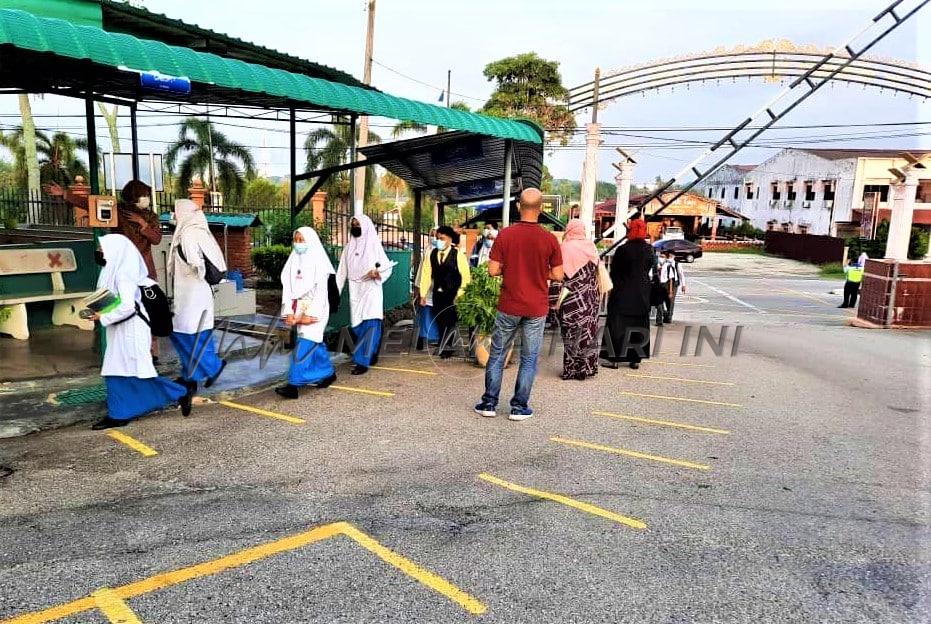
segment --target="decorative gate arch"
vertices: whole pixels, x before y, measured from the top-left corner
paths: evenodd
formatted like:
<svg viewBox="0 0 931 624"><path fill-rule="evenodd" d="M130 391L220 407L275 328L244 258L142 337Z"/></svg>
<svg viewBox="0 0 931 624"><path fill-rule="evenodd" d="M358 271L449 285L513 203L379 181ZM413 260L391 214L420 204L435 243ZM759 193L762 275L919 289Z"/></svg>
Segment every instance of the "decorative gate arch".
<svg viewBox="0 0 931 624"><path fill-rule="evenodd" d="M810 45L801 46L785 39L779 40L766 40L752 46L739 46L732 48L718 48L712 51L659 60L607 72L600 76L597 98L600 105L620 97L662 88L698 82L760 78L772 82L799 77L823 58L831 49ZM931 97L931 70L899 60L874 57L862 57L836 75L832 80L902 93L926 99ZM595 98L595 82L591 81L569 89L568 107L571 112L579 112L592 106ZM824 78L848 59L840 57L829 60L822 69L813 74L813 78Z"/></svg>

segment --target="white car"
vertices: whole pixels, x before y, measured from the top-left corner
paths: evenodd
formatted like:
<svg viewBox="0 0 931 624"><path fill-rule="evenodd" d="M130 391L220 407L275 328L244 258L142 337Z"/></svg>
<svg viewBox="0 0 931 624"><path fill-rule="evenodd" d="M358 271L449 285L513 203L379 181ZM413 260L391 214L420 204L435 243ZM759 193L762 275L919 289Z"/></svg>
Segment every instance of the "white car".
<svg viewBox="0 0 931 624"><path fill-rule="evenodd" d="M671 226L667 226L664 231L663 236L661 240L684 240L685 238L684 232L681 227Z"/></svg>

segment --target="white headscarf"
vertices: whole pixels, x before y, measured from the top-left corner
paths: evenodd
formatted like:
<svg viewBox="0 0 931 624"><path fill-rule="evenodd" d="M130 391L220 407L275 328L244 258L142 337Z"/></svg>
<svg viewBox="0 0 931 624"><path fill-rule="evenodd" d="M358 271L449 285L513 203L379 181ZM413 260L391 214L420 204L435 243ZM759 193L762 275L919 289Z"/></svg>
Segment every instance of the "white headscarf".
<svg viewBox="0 0 931 624"><path fill-rule="evenodd" d="M367 215L355 215L354 218L358 220L362 230L361 237L350 237L344 252L347 265L347 272L349 280L358 282L363 281L367 273L376 268L377 263L383 268L387 266L390 262L383 248L378 234L374 224Z"/></svg>
<svg viewBox="0 0 931 624"><path fill-rule="evenodd" d="M862 252L858 258L858 264L861 268L865 266L866 262L869 258L867 253L866 252Z"/></svg>
<svg viewBox="0 0 931 624"><path fill-rule="evenodd" d="M321 282L321 273L327 275L335 273L332 263L321 242L317 233L311 227L300 227L296 232L300 232L308 248L303 254L296 253L293 249L281 273L281 280L283 292L282 299L286 302L304 297Z"/></svg>
<svg viewBox="0 0 931 624"><path fill-rule="evenodd" d="M222 251L211 233L205 216L202 210L196 203L189 199L180 199L175 202L174 211L176 223L176 228L172 238L168 265L169 281L173 280L174 266L174 259L179 246L188 264L197 267L205 266L201 259L201 253L219 270L224 271L228 269Z"/></svg>
<svg viewBox="0 0 931 624"><path fill-rule="evenodd" d="M106 288L115 294L119 293L118 283L123 282L130 282L138 286L148 286L154 283L148 276L148 270L141 254L132 242L126 237L120 234L108 234L99 238L99 243L106 262L102 269L97 282L97 289Z"/></svg>

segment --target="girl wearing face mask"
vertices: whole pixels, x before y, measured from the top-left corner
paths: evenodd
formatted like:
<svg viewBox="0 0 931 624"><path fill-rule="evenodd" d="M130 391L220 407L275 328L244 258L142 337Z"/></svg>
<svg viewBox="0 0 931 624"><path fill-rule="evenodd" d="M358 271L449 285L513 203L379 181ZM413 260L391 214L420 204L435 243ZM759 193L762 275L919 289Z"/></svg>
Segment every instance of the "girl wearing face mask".
<svg viewBox="0 0 931 624"><path fill-rule="evenodd" d="M383 283L391 276L393 264L389 260L383 248L377 231L371 219L363 214L351 218L349 240L343 249L336 276L337 285L341 293L346 282L349 282L351 327L355 340L353 359L354 365L351 375L363 375L377 360L381 338L384 314L383 301Z"/></svg>
<svg viewBox="0 0 931 624"><path fill-rule="evenodd" d="M294 233L292 251L281 274L282 290L282 314L289 326L297 327L298 340L291 357L287 384L276 388L277 394L288 399L297 399L300 387L307 386L325 388L336 380L335 369L324 341L324 331L328 322L330 307L328 293L328 280L334 271L332 264L315 231L309 227L301 227Z"/></svg>
<svg viewBox="0 0 931 624"><path fill-rule="evenodd" d="M198 382L203 382L205 387L212 386L226 366L226 361L218 358L213 337L214 319L214 301L212 288L205 280L207 260L221 271L225 271L227 267L221 250L210 231L203 212L191 199L180 199L175 202L174 213L177 226L173 235L167 261L168 281L173 287L173 330L170 339L177 352L181 369L181 381L196 388Z"/></svg>

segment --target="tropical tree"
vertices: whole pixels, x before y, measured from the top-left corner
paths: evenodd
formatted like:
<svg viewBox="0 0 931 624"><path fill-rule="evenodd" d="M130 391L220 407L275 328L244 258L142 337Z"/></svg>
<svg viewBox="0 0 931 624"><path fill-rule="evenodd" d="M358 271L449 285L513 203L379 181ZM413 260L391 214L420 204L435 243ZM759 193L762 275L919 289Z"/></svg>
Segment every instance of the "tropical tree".
<svg viewBox="0 0 931 624"><path fill-rule="evenodd" d="M380 187L390 193L394 193L395 198L394 200L395 206L400 206L400 197L402 193L406 193L408 186L405 180L394 174L389 171L386 171L379 180Z"/></svg>
<svg viewBox="0 0 931 624"><path fill-rule="evenodd" d="M351 126L344 122L331 127L322 127L310 132L305 140L304 147L306 154L305 172L309 172L348 163L351 140ZM328 193L328 199L348 210L349 203L350 173L341 172L330 176L320 189ZM366 181L365 198L370 197L375 185L376 176L374 166L367 166L366 171ZM380 143L382 139L376 134L369 132L368 138L369 144Z"/></svg>
<svg viewBox="0 0 931 624"><path fill-rule="evenodd" d="M229 203L236 203L242 196L247 180L255 177L255 164L251 152L244 146L231 140L223 133L217 130L211 121L195 117L188 117L180 124L178 137L165 154L165 165L170 170L176 172L176 189L179 195L185 193L196 175L207 182L210 186L223 192Z"/></svg>
<svg viewBox="0 0 931 624"><path fill-rule="evenodd" d="M496 83L496 88L481 111L488 114L508 118L522 117L535 121L565 146L576 125L575 118L565 105L553 103L566 101L569 92L563 85L558 68L560 63L540 58L536 53L530 52L492 62L485 66L484 74L487 79Z"/></svg>
<svg viewBox="0 0 931 624"><path fill-rule="evenodd" d="M428 130L428 126L415 121L400 121L394 125L391 131L391 138L398 139L406 133L413 132L425 133Z"/></svg>
<svg viewBox="0 0 931 624"><path fill-rule="evenodd" d="M34 131L34 139L31 143L26 139L27 131L22 125L11 132L0 136L0 144L8 148L14 157L13 178L17 187L31 189L29 179L28 148L31 144L36 156L36 163L39 173L40 185L52 182L62 185L70 184L78 174L87 178L88 174L87 167L77 154L79 150L87 150L87 143L85 139L75 139L63 132L57 132L51 137L40 131Z"/></svg>
<svg viewBox="0 0 931 624"><path fill-rule="evenodd" d="M287 193L283 191L282 187L266 178L255 178L246 184L243 204L251 209L266 209L286 204L288 200Z"/></svg>

